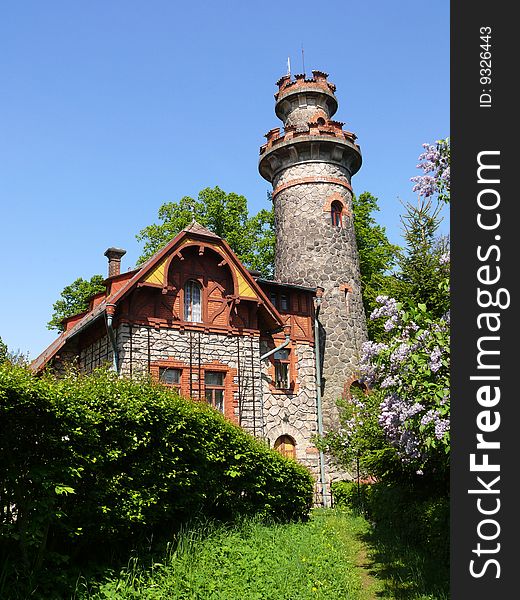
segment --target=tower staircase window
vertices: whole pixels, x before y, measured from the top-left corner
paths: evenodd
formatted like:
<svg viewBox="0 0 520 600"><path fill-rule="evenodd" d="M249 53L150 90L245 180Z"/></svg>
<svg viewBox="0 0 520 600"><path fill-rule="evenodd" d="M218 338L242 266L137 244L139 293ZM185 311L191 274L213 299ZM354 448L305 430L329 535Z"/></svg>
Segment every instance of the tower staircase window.
<svg viewBox="0 0 520 600"><path fill-rule="evenodd" d="M334 201L331 205L331 222L333 226L342 227L342 222L341 217L343 208L339 201Z"/></svg>
<svg viewBox="0 0 520 600"><path fill-rule="evenodd" d="M202 322L202 287L198 281L190 280L184 285L184 320L192 322Z"/></svg>

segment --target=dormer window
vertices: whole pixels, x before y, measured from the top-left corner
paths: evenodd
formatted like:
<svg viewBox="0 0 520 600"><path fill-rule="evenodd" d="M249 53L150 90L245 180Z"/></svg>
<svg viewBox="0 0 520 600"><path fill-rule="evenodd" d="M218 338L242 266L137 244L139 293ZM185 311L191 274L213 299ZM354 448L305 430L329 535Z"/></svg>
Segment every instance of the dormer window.
<svg viewBox="0 0 520 600"><path fill-rule="evenodd" d="M192 322L202 322L202 286L198 281L190 280L184 285L184 320Z"/></svg>
<svg viewBox="0 0 520 600"><path fill-rule="evenodd" d="M331 205L331 222L332 226L342 227L342 221L341 217L342 217L343 208L340 202L334 201Z"/></svg>

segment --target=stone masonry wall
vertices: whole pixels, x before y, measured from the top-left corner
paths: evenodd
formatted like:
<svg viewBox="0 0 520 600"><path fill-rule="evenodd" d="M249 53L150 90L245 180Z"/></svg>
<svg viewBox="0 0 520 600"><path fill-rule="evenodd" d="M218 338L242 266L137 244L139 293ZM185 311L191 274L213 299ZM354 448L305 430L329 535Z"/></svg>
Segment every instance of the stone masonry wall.
<svg viewBox="0 0 520 600"><path fill-rule="evenodd" d="M199 373L199 359L201 365L220 363L233 371L233 395L236 402L235 421L252 434L267 441L272 449L280 436L289 435L295 440L296 459L308 468L319 482L319 454L311 440L317 432L316 375L314 346L307 342L293 343L291 352L295 353L295 371L296 377L294 394L273 389L270 370L272 364L268 358L260 362L260 356L270 348L256 336L240 336L171 329L162 329L126 324L122 324L116 329L120 371L122 375L131 376L148 373L155 363L166 361L182 363L185 369L189 369L191 355L193 388L195 400ZM85 372L112 361L112 352L108 337L105 336L81 351L80 360L81 369ZM239 415L238 405L242 408Z"/></svg>
<svg viewBox="0 0 520 600"><path fill-rule="evenodd" d="M273 447L278 437L285 435L291 436L295 442L297 460L309 468L317 480L319 476L319 455L311 440L317 432L316 379L314 346L303 343L293 345L293 350L296 355L296 389L294 394L283 393L278 390L274 391L270 384L269 367L270 363L269 359L263 360L262 371L262 385L264 401L265 431L271 447ZM262 354L268 350L267 345L262 343L261 348Z"/></svg>
<svg viewBox="0 0 520 600"><path fill-rule="evenodd" d="M233 379L234 397L236 401L235 419L246 429L254 433L259 437L263 437L263 414L262 393L260 383L260 362L259 337L248 337L174 329L157 329L152 327L134 326L124 324L119 327L118 334L119 355L121 375L134 375L140 372L148 372L149 366L158 361L179 361L188 369L191 361L191 374L195 399L198 386L199 366L217 362L236 371Z"/></svg>
<svg viewBox="0 0 520 600"><path fill-rule="evenodd" d="M80 368L83 372L88 373L97 368L112 362L113 358L113 354L111 345L108 336L106 335L97 340L93 343L80 351L79 362Z"/></svg>

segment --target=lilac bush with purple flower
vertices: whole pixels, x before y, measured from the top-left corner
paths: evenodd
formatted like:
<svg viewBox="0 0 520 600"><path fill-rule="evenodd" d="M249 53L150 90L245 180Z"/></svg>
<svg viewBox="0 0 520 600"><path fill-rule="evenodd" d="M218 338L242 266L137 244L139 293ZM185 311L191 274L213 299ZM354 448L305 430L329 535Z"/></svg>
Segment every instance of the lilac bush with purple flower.
<svg viewBox="0 0 520 600"><path fill-rule="evenodd" d="M406 306L387 296L379 296L378 301L380 305L371 315L372 319L392 319L393 326L388 332L385 342L368 342L364 343L360 366L360 382L366 386L365 393L355 392L350 400L342 402L342 426L339 431L330 433L325 437L326 447L342 464L349 465L358 462L365 473L381 477L396 476L404 472L429 474L447 471L450 443L450 403L449 380L450 353L449 340L449 312L441 318L435 318L424 304ZM447 280L444 291L448 292Z"/></svg>
<svg viewBox="0 0 520 600"><path fill-rule="evenodd" d="M384 318L393 317L396 325L392 332L392 337L385 343L365 345L362 360L362 376L382 399L379 404L378 419L386 440L394 447L401 461L417 470L425 471L434 458L437 463L449 454L450 431L449 426L449 371L450 359L449 336L449 313L436 320L422 303L415 307L406 307L388 298L380 297L381 308L374 311L370 318Z"/></svg>
<svg viewBox="0 0 520 600"><path fill-rule="evenodd" d="M412 190L422 197L426 198L437 195L439 200L443 202L449 202L450 196L450 167L451 151L449 138L436 141L435 145L426 143L423 144L424 151L419 157L419 163L416 168L423 170L423 175L417 176L410 179L415 184Z"/></svg>
<svg viewBox="0 0 520 600"><path fill-rule="evenodd" d="M370 319L377 339L366 342L363 346L360 367L359 381L365 386L365 391L351 390L352 398L338 402L341 408L341 429L326 434L320 446L332 454L339 462L352 470L359 466L362 472L384 479L400 479L404 473L424 478L433 474L445 477L448 472L450 441L450 327L449 296L450 256L448 239L435 239L440 204L450 202L450 142L447 138L433 144L423 144L424 152L418 157L423 175L413 178L413 190L421 197L418 207L410 208L403 218L408 249L399 259L400 270L394 275L394 284L387 287L392 292L378 295Z"/></svg>

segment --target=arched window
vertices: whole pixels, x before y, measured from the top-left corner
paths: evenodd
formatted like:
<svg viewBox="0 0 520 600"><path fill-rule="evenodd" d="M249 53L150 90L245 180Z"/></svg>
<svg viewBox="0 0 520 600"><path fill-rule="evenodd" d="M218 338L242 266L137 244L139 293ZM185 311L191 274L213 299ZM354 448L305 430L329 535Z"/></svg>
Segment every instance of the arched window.
<svg viewBox="0 0 520 600"><path fill-rule="evenodd" d="M274 449L281 453L284 457L295 459L296 455L295 442L292 437L287 435L283 435L278 437L274 445Z"/></svg>
<svg viewBox="0 0 520 600"><path fill-rule="evenodd" d="M341 227L342 225L342 221L341 216L342 218L343 207L339 201L333 201L331 205L331 225Z"/></svg>
<svg viewBox="0 0 520 600"><path fill-rule="evenodd" d="M184 287L184 320L194 322L202 322L202 287L200 283L194 280L189 280Z"/></svg>

